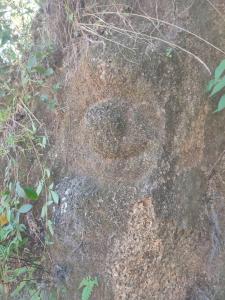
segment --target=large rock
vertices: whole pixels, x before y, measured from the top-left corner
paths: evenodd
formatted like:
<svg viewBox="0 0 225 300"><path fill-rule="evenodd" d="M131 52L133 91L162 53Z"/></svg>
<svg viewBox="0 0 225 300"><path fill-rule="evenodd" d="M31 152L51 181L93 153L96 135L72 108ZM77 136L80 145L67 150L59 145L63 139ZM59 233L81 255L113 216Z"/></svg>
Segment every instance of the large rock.
<svg viewBox="0 0 225 300"><path fill-rule="evenodd" d="M137 36L135 41L108 28L104 31L97 31L99 37L87 36L83 39L90 42L88 46L79 36L64 59L64 66L68 68L65 77L66 87L63 96L63 104L66 108L64 116L57 129L55 146L52 152L58 152L54 163L58 181L57 189L61 199L60 205L54 209L55 227L55 243L51 250L54 261L53 272L56 268L65 270L61 278L69 288L69 299L79 299L78 287L82 278L88 276L98 276L100 285L94 292L92 299L112 300L116 299L133 300L168 299L175 300L214 299L225 300L225 262L224 241L225 233L224 160L221 154L225 144L225 113L214 114L204 89L209 77L203 64L191 55L178 50L171 51L163 41L150 40L147 44ZM213 42L222 48L225 40L224 24L208 1L163 1L150 1L126 1L126 11L136 14L148 14L189 29ZM155 36L184 47L214 68L222 56L217 50L178 28L159 23L133 17L130 20L129 28L149 35L156 32ZM106 21L121 26L117 18L109 17ZM219 0L214 3L222 11L224 4ZM121 42L126 45L133 50L122 47ZM76 63L72 63L76 52Z"/></svg>

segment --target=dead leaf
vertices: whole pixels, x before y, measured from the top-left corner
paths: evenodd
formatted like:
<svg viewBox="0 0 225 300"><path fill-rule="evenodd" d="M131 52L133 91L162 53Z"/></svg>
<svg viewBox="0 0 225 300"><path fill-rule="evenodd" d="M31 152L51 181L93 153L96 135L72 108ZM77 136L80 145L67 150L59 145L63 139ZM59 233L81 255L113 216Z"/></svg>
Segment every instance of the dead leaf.
<svg viewBox="0 0 225 300"><path fill-rule="evenodd" d="M4 225L8 224L8 220L5 214L1 214L0 217L0 226L4 226Z"/></svg>

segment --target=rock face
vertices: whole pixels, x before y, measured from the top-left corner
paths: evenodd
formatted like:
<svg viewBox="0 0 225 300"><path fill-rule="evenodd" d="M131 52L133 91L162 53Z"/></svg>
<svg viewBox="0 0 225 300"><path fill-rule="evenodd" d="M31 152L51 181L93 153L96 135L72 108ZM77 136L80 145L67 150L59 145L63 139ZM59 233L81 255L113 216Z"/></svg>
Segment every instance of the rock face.
<svg viewBox="0 0 225 300"><path fill-rule="evenodd" d="M225 113L212 114L213 108L203 89L210 77L197 55L213 69L222 57L222 53L181 29L185 27L224 49L225 34L223 21L208 1L161 1L126 1L120 6L109 6L113 10L124 15L125 36L112 29L113 25L121 28L121 18L117 14L104 19L110 26L101 31L97 27L95 38L90 33L83 37L78 36L64 60L66 88L63 93L62 106L67 107L55 134L56 140L52 153L57 154L54 164L58 182L57 189L61 199L60 205L54 208L55 230L55 243L51 250L56 267L65 270L63 279L69 290L68 299L79 299L79 283L85 276L98 276L100 285L92 295L92 299L113 300L148 300L152 299L187 300L225 299L225 263L224 240L225 236L224 161L223 151L225 144ZM132 39L131 29L143 33L142 39ZM221 12L225 9L223 1L213 3ZM166 25L156 20L149 22L147 15L166 21ZM173 51L165 41L177 45L179 49ZM144 37L153 35L153 39L146 42ZM180 48L188 49L191 54L183 53ZM76 64L72 64L72 56L76 54ZM86 3L87 12L92 6ZM167 23L177 24L176 28ZM132 14L128 20L128 13Z"/></svg>

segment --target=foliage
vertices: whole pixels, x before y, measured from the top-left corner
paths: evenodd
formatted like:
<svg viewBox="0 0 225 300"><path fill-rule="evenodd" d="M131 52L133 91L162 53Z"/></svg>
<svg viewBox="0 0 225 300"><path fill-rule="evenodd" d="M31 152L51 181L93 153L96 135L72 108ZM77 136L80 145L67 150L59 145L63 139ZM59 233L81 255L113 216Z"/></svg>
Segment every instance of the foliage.
<svg viewBox="0 0 225 300"><path fill-rule="evenodd" d="M222 60L216 68L214 73L214 77L213 79L209 81L207 88L208 93L210 93L210 97L215 97L218 95L220 95L220 99L217 105L215 112L219 112L223 110L225 107L225 59L223 60Z"/></svg>
<svg viewBox="0 0 225 300"><path fill-rule="evenodd" d="M24 216L31 210L33 205L29 202L38 200L35 190L31 188L22 187L18 181L16 184L8 184L8 190L1 193L0 220L0 278L2 295L6 294L5 292L5 288L10 285L14 285L15 281L19 282L11 293L12 299L27 285L23 283L33 274L35 268L30 263L30 266L24 266L16 259L25 247L28 240L26 234L27 229L24 220Z"/></svg>
<svg viewBox="0 0 225 300"><path fill-rule="evenodd" d="M25 292L29 299L41 299L41 294L35 277L43 268L32 256L28 258L24 256L27 250L31 251L29 243L31 238L28 217L34 211L33 207L43 202L40 214L35 217L40 218L45 228L45 241L38 237L41 248L45 249L53 234L53 226L49 212L49 206L59 203L59 196L54 190L54 185L51 179L51 172L42 161L43 152L48 147L49 141L43 125L34 114L32 110L33 101L40 101L46 103L46 109L55 109L57 102L57 94L61 87L60 83L54 81L55 70L48 60L55 48L48 42L34 44L32 34L32 23L39 8L36 1L24 0L0 0L0 140L0 160L4 170L3 179L0 185L0 298L11 297L10 299L20 299L19 295ZM30 172L34 172L40 180L30 183ZM48 93L43 93L43 87L48 87Z"/></svg>
<svg viewBox="0 0 225 300"><path fill-rule="evenodd" d="M98 282L97 277L93 278L92 279L89 275L88 277L83 279L80 284L79 289L83 289L82 290L81 300L89 300L92 294L93 290L95 286L98 287Z"/></svg>

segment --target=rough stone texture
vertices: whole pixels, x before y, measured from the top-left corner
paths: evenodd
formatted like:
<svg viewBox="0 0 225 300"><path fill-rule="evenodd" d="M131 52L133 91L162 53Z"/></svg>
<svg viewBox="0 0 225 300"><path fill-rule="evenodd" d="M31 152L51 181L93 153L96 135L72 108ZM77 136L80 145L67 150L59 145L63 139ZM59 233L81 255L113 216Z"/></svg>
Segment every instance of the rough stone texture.
<svg viewBox="0 0 225 300"><path fill-rule="evenodd" d="M142 41L136 44L136 51L131 51L105 39L103 45L97 38L88 45L79 36L64 59L64 68L68 67L65 78L66 86L61 103L66 110L55 132L55 146L52 150L52 161L58 181L57 189L61 199L60 205L54 208L55 226L55 244L51 251L56 267L67 271L64 280L69 289L68 299L79 299L78 287L82 278L89 275L99 277L100 287L95 290L92 299L100 300L165 299L178 300L225 299L225 254L224 249L225 227L225 211L224 158L221 154L225 145L225 113L212 114L213 109L203 89L209 78L203 66L192 57L179 51L173 51L172 57L165 56L168 45L157 41L147 44ZM145 13L189 29L213 42L224 50L225 40L224 24L208 1L163 1L123 1L135 13ZM213 69L223 56L214 49L179 29L160 24L158 29L164 38L199 55ZM157 26L133 19L132 27L148 33ZM121 35L106 32L100 32L104 38L122 42ZM220 11L224 11L224 2L213 1ZM130 47L133 42L125 36L123 41ZM77 64L71 64L75 56ZM108 22L117 21L109 18Z"/></svg>

